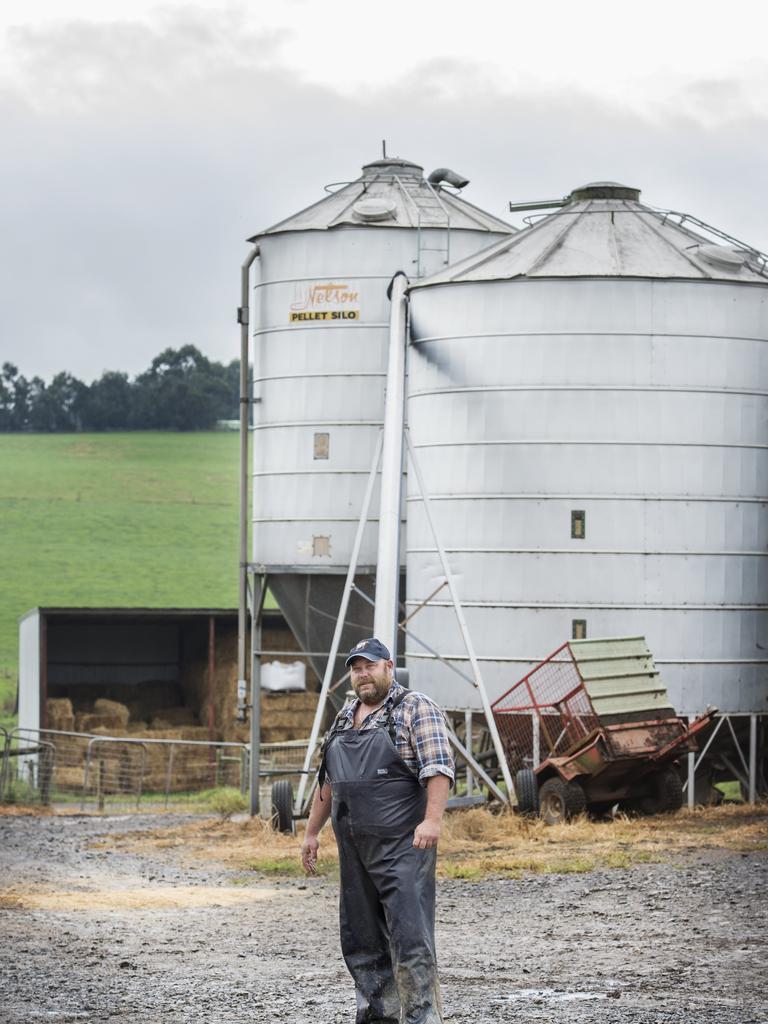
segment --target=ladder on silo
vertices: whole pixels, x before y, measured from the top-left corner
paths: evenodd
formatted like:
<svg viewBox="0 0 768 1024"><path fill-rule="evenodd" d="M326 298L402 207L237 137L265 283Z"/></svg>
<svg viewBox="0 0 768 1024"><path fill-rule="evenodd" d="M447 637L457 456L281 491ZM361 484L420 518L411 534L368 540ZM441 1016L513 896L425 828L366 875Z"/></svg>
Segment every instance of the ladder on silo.
<svg viewBox="0 0 768 1024"><path fill-rule="evenodd" d="M421 278L425 273L424 255L428 252L442 253L444 265L448 265L450 261L450 214L434 187L426 180L411 181L394 177L406 200L414 212L417 230L416 277ZM437 238L444 238L444 245L427 245L428 238L426 233L428 229L445 232Z"/></svg>

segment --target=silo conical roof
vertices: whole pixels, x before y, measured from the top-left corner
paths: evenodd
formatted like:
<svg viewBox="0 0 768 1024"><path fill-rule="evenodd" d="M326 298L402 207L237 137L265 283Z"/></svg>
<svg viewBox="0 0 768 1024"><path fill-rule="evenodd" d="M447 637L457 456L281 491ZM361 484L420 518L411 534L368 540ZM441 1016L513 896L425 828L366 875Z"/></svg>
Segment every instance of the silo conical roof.
<svg viewBox="0 0 768 1024"><path fill-rule="evenodd" d="M517 229L443 188L430 186L424 178L422 166L400 158L384 158L365 165L359 178L343 185L316 203L255 235L249 241L254 242L267 235L289 232L313 230L329 230L344 225L361 225L386 228L446 227L448 214L451 229L514 233Z"/></svg>
<svg viewBox="0 0 768 1024"><path fill-rule="evenodd" d="M767 283L768 279L764 261L756 250L729 244L717 244L671 218L670 214L644 205L639 201L640 190L613 182L594 182L574 190L562 208L526 229L414 285L418 288L434 284L526 278L619 277L718 280Z"/></svg>

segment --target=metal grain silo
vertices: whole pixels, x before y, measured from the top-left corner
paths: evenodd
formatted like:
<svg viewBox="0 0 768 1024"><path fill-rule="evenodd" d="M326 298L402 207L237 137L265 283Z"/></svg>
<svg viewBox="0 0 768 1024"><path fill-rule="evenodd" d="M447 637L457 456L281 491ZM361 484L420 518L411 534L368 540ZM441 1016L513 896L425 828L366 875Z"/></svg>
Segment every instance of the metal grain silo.
<svg viewBox="0 0 768 1024"><path fill-rule="evenodd" d="M764 256L711 229L643 206L637 190L600 182L574 191L559 212L412 288L408 414L413 444L432 502L438 533L448 553L489 694L493 700L565 638L646 635L674 705L680 713L696 713L712 702L724 712L765 712L768 695L768 426L768 279ZM408 605L413 609L433 591L442 574L414 481L409 472L407 563ZM413 680L449 707L473 706L471 689L411 642L407 657ZM460 663L464 653L450 603L434 599L419 615L417 631L431 646Z"/></svg>
<svg viewBox="0 0 768 1024"><path fill-rule="evenodd" d="M314 205L252 238L260 248L254 287L253 372L253 564L269 577L269 584L304 650L316 654L319 667L329 646L368 477L383 418L389 318L388 283L399 269L413 279L436 271L514 232L509 225L469 204L448 188L468 183L444 168L424 179L422 167L404 160L383 158L365 166L359 179L336 188ZM372 594L376 547L378 497L375 493L358 565L361 588ZM371 625L372 612L362 600L354 599L348 616L355 639Z"/></svg>

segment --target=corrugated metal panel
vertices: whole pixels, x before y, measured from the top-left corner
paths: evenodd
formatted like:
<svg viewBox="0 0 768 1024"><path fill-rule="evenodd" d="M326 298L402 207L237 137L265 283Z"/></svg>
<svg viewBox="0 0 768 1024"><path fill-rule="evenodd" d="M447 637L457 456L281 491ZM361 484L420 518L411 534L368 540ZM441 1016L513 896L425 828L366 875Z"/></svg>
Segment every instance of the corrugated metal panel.
<svg viewBox="0 0 768 1024"><path fill-rule="evenodd" d="M652 665L652 656L644 637L617 637L604 639L600 638L571 641L569 645L575 660L579 666L584 665L583 677L586 673L592 676L590 666L594 664L596 668L601 664L615 659L624 660L629 659L629 664L634 664L633 659L649 659Z"/></svg>
<svg viewBox="0 0 768 1024"><path fill-rule="evenodd" d="M669 709L670 702L644 637L571 641L570 649L596 713L599 717L629 713L647 712L652 717L660 711Z"/></svg>
<svg viewBox="0 0 768 1024"><path fill-rule="evenodd" d="M646 695L626 694L616 693L591 700L596 714L603 722L610 716L647 715L650 720L656 717L672 717L672 710L665 690L660 693L650 693Z"/></svg>
<svg viewBox="0 0 768 1024"><path fill-rule="evenodd" d="M41 617L39 610L35 609L24 616L19 623L19 695L18 706L19 728L38 730L40 726L40 630Z"/></svg>

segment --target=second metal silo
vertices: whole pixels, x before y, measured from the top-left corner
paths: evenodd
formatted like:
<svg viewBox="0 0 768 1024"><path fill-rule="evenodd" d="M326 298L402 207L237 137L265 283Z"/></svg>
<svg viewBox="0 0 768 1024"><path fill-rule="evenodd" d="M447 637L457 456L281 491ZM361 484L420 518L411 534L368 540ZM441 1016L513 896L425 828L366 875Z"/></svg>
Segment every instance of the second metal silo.
<svg viewBox="0 0 768 1024"><path fill-rule="evenodd" d="M768 278L761 254L639 203L639 191L608 182L577 189L562 208L530 228L412 288L408 417L412 438L491 697L496 697L566 638L645 634L677 711L695 714L712 702L725 712L765 712L768 693L768 427ZM413 476L409 472L407 583L410 610L432 593L442 574ZM449 707L473 706L472 690L417 645L409 642L407 659L414 681ZM417 632L458 665L465 657L450 602L437 598L419 613Z"/></svg>
<svg viewBox="0 0 768 1024"><path fill-rule="evenodd" d="M253 323L253 568L265 576L297 638L321 671L328 650L366 486L383 416L389 313L386 285L399 269L413 278L432 273L513 233L512 227L466 202L453 191L467 183L445 168L424 179L422 167L405 160L383 158L366 165L357 180L335 187L316 204L252 238L259 250L254 286ZM358 564L358 584L371 594L375 566L378 498L375 494ZM371 627L371 608L358 598L350 607L343 648Z"/></svg>

